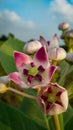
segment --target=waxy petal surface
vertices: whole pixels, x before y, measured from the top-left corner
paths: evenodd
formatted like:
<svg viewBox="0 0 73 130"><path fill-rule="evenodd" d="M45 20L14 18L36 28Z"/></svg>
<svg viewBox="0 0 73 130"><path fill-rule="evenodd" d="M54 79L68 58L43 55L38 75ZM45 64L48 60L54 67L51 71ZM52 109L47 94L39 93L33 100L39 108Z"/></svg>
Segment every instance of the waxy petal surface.
<svg viewBox="0 0 73 130"><path fill-rule="evenodd" d="M23 82L20 78L19 73L15 72L14 72L10 74L9 73L8 78L14 82L15 83L24 88L28 88L28 85Z"/></svg>
<svg viewBox="0 0 73 130"><path fill-rule="evenodd" d="M18 69L25 65L25 64L29 64L31 61L31 57L23 53L15 51L14 53L14 57L17 69Z"/></svg>
<svg viewBox="0 0 73 130"><path fill-rule="evenodd" d="M46 68L50 66L50 64L48 60L48 55L45 47L41 47L36 53L34 56L34 60L33 58L34 63L38 66L42 65L45 69Z"/></svg>
<svg viewBox="0 0 73 130"><path fill-rule="evenodd" d="M55 34L50 42L50 46L49 44L48 49L56 47L59 47L59 41L57 35L58 34Z"/></svg>
<svg viewBox="0 0 73 130"><path fill-rule="evenodd" d="M32 41L27 43L26 43L23 49L25 53L29 54L33 54L38 50L40 50L38 49L42 47L42 44L38 41Z"/></svg>
<svg viewBox="0 0 73 130"><path fill-rule="evenodd" d="M40 36L39 40L42 44L43 46L47 46L48 43L47 43L46 39L42 36Z"/></svg>

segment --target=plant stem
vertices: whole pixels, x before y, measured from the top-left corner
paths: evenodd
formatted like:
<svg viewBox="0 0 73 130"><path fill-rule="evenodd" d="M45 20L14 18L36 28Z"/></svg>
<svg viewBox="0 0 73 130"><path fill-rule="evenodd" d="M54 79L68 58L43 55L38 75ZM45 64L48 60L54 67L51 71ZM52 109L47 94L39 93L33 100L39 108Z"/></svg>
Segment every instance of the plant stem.
<svg viewBox="0 0 73 130"><path fill-rule="evenodd" d="M46 115L44 115L45 120L47 128L47 130L50 130L48 119Z"/></svg>
<svg viewBox="0 0 73 130"><path fill-rule="evenodd" d="M55 127L56 130L62 130L60 128L60 124L59 120L58 115L53 115L53 116Z"/></svg>
<svg viewBox="0 0 73 130"><path fill-rule="evenodd" d="M60 114L59 117L60 124L61 130L64 130L64 125L63 118L63 114Z"/></svg>
<svg viewBox="0 0 73 130"><path fill-rule="evenodd" d="M28 98L35 99L36 99L36 97L28 94L20 91L10 87L7 89L15 93Z"/></svg>

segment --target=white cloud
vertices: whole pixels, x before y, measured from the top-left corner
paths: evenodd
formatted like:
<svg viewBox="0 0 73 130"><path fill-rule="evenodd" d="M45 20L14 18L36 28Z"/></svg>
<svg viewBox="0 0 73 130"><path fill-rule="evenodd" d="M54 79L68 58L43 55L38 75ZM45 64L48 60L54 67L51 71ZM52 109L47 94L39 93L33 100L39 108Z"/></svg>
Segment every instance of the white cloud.
<svg viewBox="0 0 73 130"><path fill-rule="evenodd" d="M11 21L14 22L20 21L20 17L18 15L17 16L15 12L10 12L7 10L2 11L4 12L0 12L0 19L5 20Z"/></svg>
<svg viewBox="0 0 73 130"><path fill-rule="evenodd" d="M53 13L60 18L64 19L64 21L67 21L72 23L73 21L73 5L69 3L65 0L55 0L51 3L50 7L51 5L50 9L51 7L51 13Z"/></svg>
<svg viewBox="0 0 73 130"><path fill-rule="evenodd" d="M14 35L20 39L25 40L27 40L28 39L28 35L29 37L30 38L31 35L29 36L30 32L30 30L32 30L32 32L35 27L35 25L33 21L29 20L30 21L25 21L22 19L20 18L22 17L18 16L15 12L12 12L8 10L3 10L5 11L0 12L0 33L2 34L6 34L6 35L10 32L14 34Z"/></svg>

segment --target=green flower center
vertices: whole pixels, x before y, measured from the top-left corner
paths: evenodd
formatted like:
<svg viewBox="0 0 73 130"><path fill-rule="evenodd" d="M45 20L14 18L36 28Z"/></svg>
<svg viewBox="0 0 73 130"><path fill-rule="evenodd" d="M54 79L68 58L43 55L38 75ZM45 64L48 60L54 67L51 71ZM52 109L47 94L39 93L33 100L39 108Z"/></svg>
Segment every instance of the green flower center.
<svg viewBox="0 0 73 130"><path fill-rule="evenodd" d="M36 76L37 75L39 71L38 71L37 67L33 66L35 67L31 67L29 70L28 74L34 76Z"/></svg>
<svg viewBox="0 0 73 130"><path fill-rule="evenodd" d="M52 102L52 103L56 101L56 95L52 94L49 94L48 96L48 100L46 101Z"/></svg>

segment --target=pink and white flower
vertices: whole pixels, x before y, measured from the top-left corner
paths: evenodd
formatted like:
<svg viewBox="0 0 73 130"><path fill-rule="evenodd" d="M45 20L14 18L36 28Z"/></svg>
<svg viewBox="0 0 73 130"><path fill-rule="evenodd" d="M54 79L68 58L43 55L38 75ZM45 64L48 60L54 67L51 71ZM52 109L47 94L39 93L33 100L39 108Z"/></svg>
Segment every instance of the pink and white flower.
<svg viewBox="0 0 73 130"><path fill-rule="evenodd" d="M46 48L48 52L48 58L52 60L58 60L56 61L61 60L62 60L66 58L66 52L63 48L59 47L59 40L57 34L54 34L54 35L51 41L46 41L44 37L40 36L40 41L42 44L42 45L46 46Z"/></svg>
<svg viewBox="0 0 73 130"><path fill-rule="evenodd" d="M52 65L50 65L50 63L48 59L48 55L46 50L45 47L41 47L35 54L33 58L33 60L30 56L20 52L16 51L14 53L14 57L16 65L16 66L19 72L14 72L10 74L9 74L8 78L13 81L17 84L24 88L33 88L42 87L50 82L51 79L54 73L57 68L56 66Z"/></svg>
<svg viewBox="0 0 73 130"><path fill-rule="evenodd" d="M68 106L68 97L67 90L56 83L49 83L46 87L44 86L40 92L37 97L37 100L43 110L46 115L52 115L59 114L66 111Z"/></svg>

